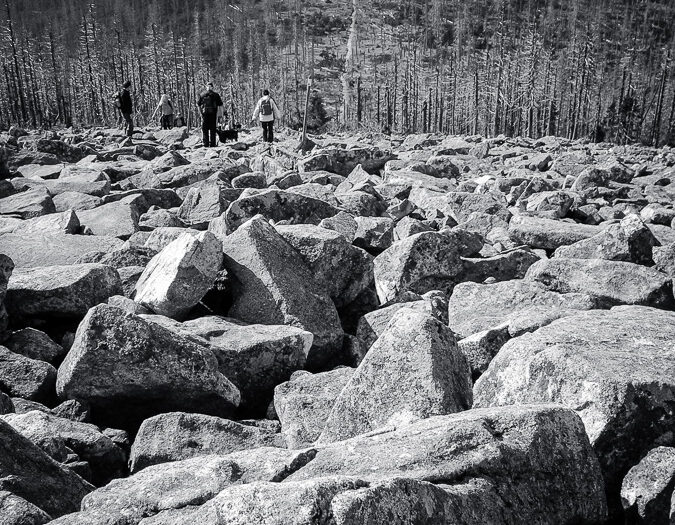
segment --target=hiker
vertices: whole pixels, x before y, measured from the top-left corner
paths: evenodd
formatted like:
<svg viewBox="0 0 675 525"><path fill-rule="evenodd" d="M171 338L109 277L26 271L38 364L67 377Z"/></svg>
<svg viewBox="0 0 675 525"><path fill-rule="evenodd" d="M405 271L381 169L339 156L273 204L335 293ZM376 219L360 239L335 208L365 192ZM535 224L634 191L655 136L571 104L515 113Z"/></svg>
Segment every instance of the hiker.
<svg viewBox="0 0 675 525"><path fill-rule="evenodd" d="M202 114L203 147L216 147L216 130L219 107L223 106L222 100L219 94L213 90L213 83L209 82L206 90L200 97L198 101L198 105Z"/></svg>
<svg viewBox="0 0 675 525"><path fill-rule="evenodd" d="M263 130L263 141L271 143L273 142L273 126L275 118L280 119L280 112L276 104L269 94L269 90L265 89L263 92L263 97L258 100L253 115L253 120L259 119Z"/></svg>
<svg viewBox="0 0 675 525"><path fill-rule="evenodd" d="M125 121L125 129L127 137L132 137L134 128L133 125L132 115L133 109L131 95L129 89L131 86L131 82L127 80L124 83L120 91L117 96L117 106Z"/></svg>
<svg viewBox="0 0 675 525"><path fill-rule="evenodd" d="M158 105L153 113L151 119L154 119L157 112L161 110L161 114L160 123L162 129L171 129L173 126L173 116L174 112L173 108L173 104L171 100L167 94L162 94Z"/></svg>

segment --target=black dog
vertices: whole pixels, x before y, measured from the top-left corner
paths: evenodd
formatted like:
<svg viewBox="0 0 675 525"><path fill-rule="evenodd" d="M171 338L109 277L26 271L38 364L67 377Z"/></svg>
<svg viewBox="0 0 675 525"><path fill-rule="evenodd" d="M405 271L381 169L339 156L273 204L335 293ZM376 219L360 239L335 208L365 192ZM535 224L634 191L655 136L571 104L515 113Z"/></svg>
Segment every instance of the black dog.
<svg viewBox="0 0 675 525"><path fill-rule="evenodd" d="M233 129L217 129L216 132L218 136L221 143L225 143L228 140L238 141L238 134L241 127L240 125L235 125Z"/></svg>

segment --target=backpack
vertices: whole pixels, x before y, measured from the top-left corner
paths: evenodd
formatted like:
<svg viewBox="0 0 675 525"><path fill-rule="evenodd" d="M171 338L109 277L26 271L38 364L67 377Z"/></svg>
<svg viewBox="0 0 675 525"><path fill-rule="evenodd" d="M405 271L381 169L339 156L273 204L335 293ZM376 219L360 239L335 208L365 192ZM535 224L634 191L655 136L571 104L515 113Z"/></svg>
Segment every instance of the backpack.
<svg viewBox="0 0 675 525"><path fill-rule="evenodd" d="M262 100L260 110L261 114L265 116L269 116L273 114L273 110L271 100L272 99Z"/></svg>
<svg viewBox="0 0 675 525"><path fill-rule="evenodd" d="M204 113L213 113L217 112L217 102L216 98L215 93L206 93L203 97L203 109Z"/></svg>

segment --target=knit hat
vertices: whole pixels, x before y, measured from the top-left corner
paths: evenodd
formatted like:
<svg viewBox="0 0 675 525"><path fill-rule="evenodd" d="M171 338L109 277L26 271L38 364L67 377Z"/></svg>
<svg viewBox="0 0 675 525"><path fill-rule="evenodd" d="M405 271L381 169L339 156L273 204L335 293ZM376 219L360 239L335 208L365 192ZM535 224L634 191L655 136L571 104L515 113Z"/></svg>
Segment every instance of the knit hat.
<svg viewBox="0 0 675 525"><path fill-rule="evenodd" d="M124 88L129 88L131 86L131 82L127 80L127 81L124 82L123 85Z"/></svg>

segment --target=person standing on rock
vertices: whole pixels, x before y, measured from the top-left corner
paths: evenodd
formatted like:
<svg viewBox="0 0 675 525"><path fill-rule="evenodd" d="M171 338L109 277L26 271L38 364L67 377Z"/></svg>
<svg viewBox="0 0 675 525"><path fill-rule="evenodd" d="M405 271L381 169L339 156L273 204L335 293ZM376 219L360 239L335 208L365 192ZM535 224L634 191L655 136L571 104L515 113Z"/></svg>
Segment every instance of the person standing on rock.
<svg viewBox="0 0 675 525"><path fill-rule="evenodd" d="M127 80L123 83L122 89L119 93L119 109L125 121L125 127L126 135L131 138L133 135L134 128L133 123L132 116L133 109L132 100L129 88L131 87L131 82Z"/></svg>
<svg viewBox="0 0 675 525"><path fill-rule="evenodd" d="M213 90L213 84L209 82L206 90L199 98L198 103L202 116L203 147L216 147L216 130L219 107L223 106L222 100L219 94Z"/></svg>
<svg viewBox="0 0 675 525"><path fill-rule="evenodd" d="M274 120L282 118L280 112L275 102L271 97L269 92L266 88L263 92L263 96L258 101L255 107L253 115L253 120L259 120L263 130L263 142L273 143L273 130Z"/></svg>
<svg viewBox="0 0 675 525"><path fill-rule="evenodd" d="M158 105L152 115L151 119L154 119L157 112L161 110L161 116L160 123L162 129L171 129L173 126L173 116L174 112L173 107L173 102L167 94L162 94Z"/></svg>

